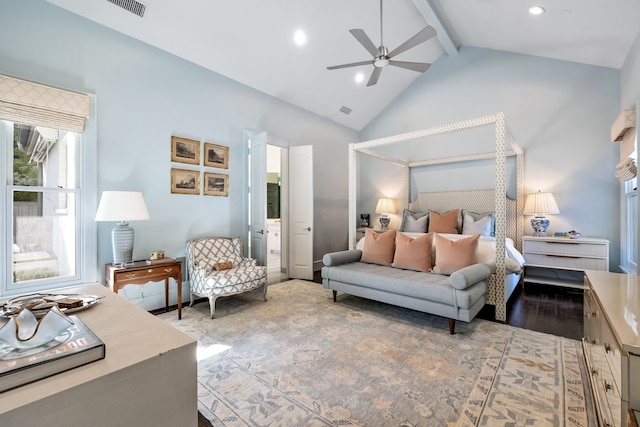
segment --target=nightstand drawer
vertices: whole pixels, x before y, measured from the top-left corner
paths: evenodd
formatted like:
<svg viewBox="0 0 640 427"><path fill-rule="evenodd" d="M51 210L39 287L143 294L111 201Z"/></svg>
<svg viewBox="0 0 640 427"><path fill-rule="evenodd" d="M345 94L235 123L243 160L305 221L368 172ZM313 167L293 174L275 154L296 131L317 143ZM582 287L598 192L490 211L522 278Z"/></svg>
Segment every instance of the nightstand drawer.
<svg viewBox="0 0 640 427"><path fill-rule="evenodd" d="M562 268L578 270L608 270L607 260L603 258L589 258L570 255L542 254L530 253L525 253L524 255L527 266L543 266L551 268Z"/></svg>
<svg viewBox="0 0 640 427"><path fill-rule="evenodd" d="M585 243L568 241L564 242L558 242L543 240L538 241L537 240L524 240L523 252L539 252L547 254L569 255L574 256L600 257L605 258L608 256L608 245L604 244Z"/></svg>

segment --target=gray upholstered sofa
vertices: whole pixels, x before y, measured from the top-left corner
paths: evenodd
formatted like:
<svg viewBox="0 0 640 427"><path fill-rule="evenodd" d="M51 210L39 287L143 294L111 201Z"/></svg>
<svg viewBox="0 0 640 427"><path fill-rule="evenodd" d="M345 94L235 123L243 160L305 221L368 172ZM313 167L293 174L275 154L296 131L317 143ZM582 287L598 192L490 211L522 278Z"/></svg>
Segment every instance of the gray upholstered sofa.
<svg viewBox="0 0 640 427"><path fill-rule="evenodd" d="M449 332L454 335L455 320L471 321L486 303L487 281L492 270L485 264L475 264L461 269L448 276L431 273L401 269L382 265L360 262L362 251L356 249L325 254L323 258L324 267L321 272L323 287L333 290L333 298L335 302L338 291L361 297L449 318Z"/></svg>

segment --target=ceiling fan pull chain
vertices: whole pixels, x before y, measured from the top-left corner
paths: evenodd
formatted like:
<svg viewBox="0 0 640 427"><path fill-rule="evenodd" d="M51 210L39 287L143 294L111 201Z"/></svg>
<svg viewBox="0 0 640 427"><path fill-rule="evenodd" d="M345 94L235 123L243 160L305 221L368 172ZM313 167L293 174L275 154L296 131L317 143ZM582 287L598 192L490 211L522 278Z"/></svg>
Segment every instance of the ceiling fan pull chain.
<svg viewBox="0 0 640 427"><path fill-rule="evenodd" d="M383 0L380 0L380 31L381 41L380 45L383 46L384 46L383 37Z"/></svg>

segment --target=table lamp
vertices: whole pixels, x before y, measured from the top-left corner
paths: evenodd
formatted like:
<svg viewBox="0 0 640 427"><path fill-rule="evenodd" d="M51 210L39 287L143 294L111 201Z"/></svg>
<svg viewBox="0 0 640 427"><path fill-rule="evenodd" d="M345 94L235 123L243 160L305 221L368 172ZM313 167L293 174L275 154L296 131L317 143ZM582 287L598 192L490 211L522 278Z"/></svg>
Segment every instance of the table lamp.
<svg viewBox="0 0 640 427"><path fill-rule="evenodd" d="M543 214L558 214L560 213L556 202L552 193L545 193L539 192L530 194L527 197L523 213L525 215L535 215L531 220L531 224L534 231L533 236L545 236L550 222Z"/></svg>
<svg viewBox="0 0 640 427"><path fill-rule="evenodd" d="M142 193L138 192L122 191L103 191L95 219L97 221L116 221L117 223L112 232L113 265L123 266L132 262L133 247L135 231L128 224L129 221L146 220L150 219Z"/></svg>
<svg viewBox="0 0 640 427"><path fill-rule="evenodd" d="M381 225L381 229L384 230L388 229L390 221L389 213L394 213L396 212L394 200L390 198L380 198L377 203L375 210L376 213L380 213L381 215L379 219Z"/></svg>

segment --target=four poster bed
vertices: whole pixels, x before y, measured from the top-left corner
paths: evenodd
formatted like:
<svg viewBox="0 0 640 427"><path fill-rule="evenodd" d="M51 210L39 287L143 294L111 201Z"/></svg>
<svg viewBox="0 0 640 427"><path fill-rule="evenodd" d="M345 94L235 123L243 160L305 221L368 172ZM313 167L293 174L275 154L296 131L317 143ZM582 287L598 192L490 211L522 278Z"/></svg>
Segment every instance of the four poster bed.
<svg viewBox="0 0 640 427"><path fill-rule="evenodd" d="M495 263L491 266L492 272L488 280L486 303L495 306L496 320L506 321L506 303L520 279L520 273L506 270L505 259L511 248L521 250L523 227L522 209L523 203L523 152L516 142L506 125L504 112L492 115L431 128L353 144L349 145L349 235L350 249L356 249L358 168L357 155L361 153L406 168L407 200L411 200L411 168L435 165L442 165L489 159L495 159L495 189L485 190L421 193L406 207L414 211L433 211L442 212L454 209L464 209L474 212L493 212L495 216L495 236L492 241L495 248ZM410 142L439 135L459 133L472 129L489 126L495 126L495 151L468 155L417 161L412 160L404 162L377 152L372 149L393 144ZM506 193L506 157L516 157L516 200L508 199Z"/></svg>

